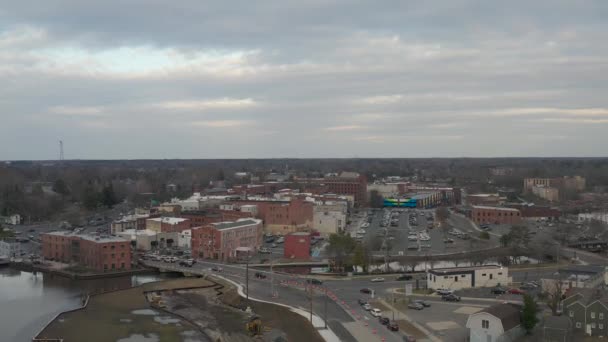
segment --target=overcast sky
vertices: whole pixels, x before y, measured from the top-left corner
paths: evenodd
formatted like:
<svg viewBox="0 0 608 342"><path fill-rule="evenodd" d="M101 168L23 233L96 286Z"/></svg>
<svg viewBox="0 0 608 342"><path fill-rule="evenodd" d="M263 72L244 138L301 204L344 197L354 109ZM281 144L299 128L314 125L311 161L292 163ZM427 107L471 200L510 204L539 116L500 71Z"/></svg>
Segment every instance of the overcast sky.
<svg viewBox="0 0 608 342"><path fill-rule="evenodd" d="M163 1L0 0L0 160L58 158L58 140L63 139L67 159L328 157L607 156L608 147L608 1L560 0L490 1L486 0L396 1L313 0L297 1Z"/></svg>

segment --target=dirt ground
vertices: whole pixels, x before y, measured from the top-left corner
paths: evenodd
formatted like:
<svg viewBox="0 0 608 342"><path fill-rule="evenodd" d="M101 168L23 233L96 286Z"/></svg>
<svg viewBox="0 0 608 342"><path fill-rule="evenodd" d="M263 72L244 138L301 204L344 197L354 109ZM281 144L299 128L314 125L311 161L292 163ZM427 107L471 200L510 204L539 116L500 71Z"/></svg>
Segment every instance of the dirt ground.
<svg viewBox="0 0 608 342"><path fill-rule="evenodd" d="M91 297L88 305L85 309L60 315L58 319L52 322L38 337L43 338L63 338L65 342L78 342L82 341L103 342L133 339L136 335L156 337L159 341L178 342L198 339L204 341L206 337L190 324L181 320L166 320L170 317L160 312L152 310L145 298L141 286L125 290L113 292Z"/></svg>

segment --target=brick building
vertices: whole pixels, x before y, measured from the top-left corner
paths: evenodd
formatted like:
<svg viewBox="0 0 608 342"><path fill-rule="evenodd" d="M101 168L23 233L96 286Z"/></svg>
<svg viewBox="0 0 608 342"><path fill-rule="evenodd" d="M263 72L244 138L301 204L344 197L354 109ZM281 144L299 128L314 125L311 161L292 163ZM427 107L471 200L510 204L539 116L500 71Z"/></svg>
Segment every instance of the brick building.
<svg viewBox="0 0 608 342"><path fill-rule="evenodd" d="M517 224L521 223L521 214L519 210L512 208L500 207L478 206L473 206L471 212L471 217L474 222L478 224Z"/></svg>
<svg viewBox="0 0 608 342"><path fill-rule="evenodd" d="M309 233L301 232L297 232L289 234L285 237L284 246L284 257L292 259L310 259L310 251L311 241Z"/></svg>
<svg viewBox="0 0 608 342"><path fill-rule="evenodd" d="M191 234L192 256L195 258L212 259L224 261L234 260L239 257L239 252L248 253L256 253L262 243L262 239L263 233L261 220L248 218L249 219L240 219L234 222L227 222L211 223L201 227L193 228Z"/></svg>
<svg viewBox="0 0 608 342"><path fill-rule="evenodd" d="M142 230L146 229L146 221L150 216L146 214L142 215L133 215L123 216L122 218L111 223L111 233L115 235L120 232L133 229L138 230Z"/></svg>
<svg viewBox="0 0 608 342"><path fill-rule="evenodd" d="M189 219L174 217L160 217L156 218L146 219L146 229L154 231L158 233L175 232L180 232L191 228Z"/></svg>
<svg viewBox="0 0 608 342"><path fill-rule="evenodd" d="M236 208L246 205L255 205L257 208L257 218L263 220L264 226L264 231L268 233L283 235L298 231L309 231L312 226L313 214L313 203L299 198L295 198L290 201L264 200L235 201L230 202Z"/></svg>
<svg viewBox="0 0 608 342"><path fill-rule="evenodd" d="M131 245L129 240L123 238L111 236L103 236L81 235L75 234L69 231L58 231L49 233L41 234L42 246L42 254L44 258L70 264L72 263L99 271L127 270L131 269Z"/></svg>
<svg viewBox="0 0 608 342"><path fill-rule="evenodd" d="M184 212L179 217L189 220L190 227L197 227L213 223L229 221L235 221L242 218L252 218L253 214L249 212L243 211L231 210L211 209L207 209L207 210Z"/></svg>
<svg viewBox="0 0 608 342"><path fill-rule="evenodd" d="M327 192L343 195L352 195L354 198L354 202L355 206L365 206L367 199L367 180L364 176L354 172L342 172L341 174L335 177L330 177L324 178L323 182L327 187Z"/></svg>
<svg viewBox="0 0 608 342"><path fill-rule="evenodd" d="M516 209L520 211L522 218L556 218L561 216L561 211L555 208L552 208L548 206L530 205L515 203L513 204L507 204L508 207Z"/></svg>

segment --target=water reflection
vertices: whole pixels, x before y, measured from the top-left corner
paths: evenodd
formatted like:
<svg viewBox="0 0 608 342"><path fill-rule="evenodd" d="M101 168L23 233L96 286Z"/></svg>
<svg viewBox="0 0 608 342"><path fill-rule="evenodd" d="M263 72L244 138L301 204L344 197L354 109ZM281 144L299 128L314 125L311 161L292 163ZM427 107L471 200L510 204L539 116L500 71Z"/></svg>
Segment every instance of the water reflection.
<svg viewBox="0 0 608 342"><path fill-rule="evenodd" d="M75 280L47 274L17 271L6 267L0 269L0 341L29 341L49 321L60 312L79 307L84 294L89 294L127 288L149 282L165 279L167 275L151 274L89 280Z"/></svg>

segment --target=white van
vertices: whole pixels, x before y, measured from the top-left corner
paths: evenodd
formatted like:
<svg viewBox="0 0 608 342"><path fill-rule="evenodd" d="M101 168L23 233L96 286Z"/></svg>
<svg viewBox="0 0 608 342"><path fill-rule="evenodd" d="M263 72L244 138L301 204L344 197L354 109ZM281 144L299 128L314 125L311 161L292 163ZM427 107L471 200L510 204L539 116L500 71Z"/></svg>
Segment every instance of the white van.
<svg viewBox="0 0 608 342"><path fill-rule="evenodd" d="M382 311L380 309L374 308L370 310L371 315L375 317L380 317L382 315Z"/></svg>

